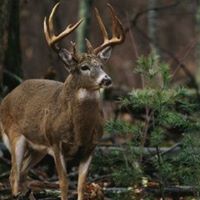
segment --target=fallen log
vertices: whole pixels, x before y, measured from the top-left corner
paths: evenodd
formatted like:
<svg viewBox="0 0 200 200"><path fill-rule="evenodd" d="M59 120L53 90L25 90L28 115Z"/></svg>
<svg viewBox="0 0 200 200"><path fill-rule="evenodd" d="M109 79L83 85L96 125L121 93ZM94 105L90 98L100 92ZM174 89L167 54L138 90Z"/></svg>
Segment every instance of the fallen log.
<svg viewBox="0 0 200 200"><path fill-rule="evenodd" d="M144 148L138 147L134 147L128 147L132 152L139 153L143 152L143 155L156 155L157 153L157 148L153 147L142 147ZM112 151L126 151L127 149L127 147L126 145L120 146L116 146L113 145L109 146L97 146L96 151L102 151L104 153ZM174 154L181 150L181 144L179 143L176 144L170 147L163 147L159 148L159 153L160 151L161 155L170 154Z"/></svg>
<svg viewBox="0 0 200 200"><path fill-rule="evenodd" d="M193 196L198 196L198 195L200 191L200 187L196 186L169 186L171 187L166 187L161 191L160 189L156 188L145 188L145 190L147 193L151 193L155 196L161 196L161 193L165 195L165 196L172 197L176 197Z"/></svg>

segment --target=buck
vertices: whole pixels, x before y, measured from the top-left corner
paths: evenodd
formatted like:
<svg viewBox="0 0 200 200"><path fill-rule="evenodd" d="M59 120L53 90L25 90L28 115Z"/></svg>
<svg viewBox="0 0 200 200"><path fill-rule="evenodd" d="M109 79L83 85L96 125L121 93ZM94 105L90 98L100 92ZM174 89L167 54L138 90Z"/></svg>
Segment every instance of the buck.
<svg viewBox="0 0 200 200"><path fill-rule="evenodd" d="M110 58L112 46L123 43L125 37L122 25L111 5L108 5L112 20L112 36L110 40L98 10L95 7L95 14L104 40L102 44L94 49L88 39L86 41L87 53L78 53L76 49L75 43L72 43L72 51L67 50L58 46L59 41L74 31L81 23L82 19L73 25L68 25L64 31L57 35L54 34L53 17L59 4L56 4L53 8L49 17L44 19L44 33L48 44L58 55L69 72L69 74L64 83L56 81L39 79L26 80L5 97L1 104L0 111L0 121L2 138L5 144L11 153L11 160L12 166L10 176L10 182L13 196L17 196L27 190L26 177L29 170L47 154L53 155L57 171L61 193L61 200L67 200L68 194L67 163L72 160L77 160L79 164L78 171L78 200L83 200L83 191L87 173L92 156L92 153L103 133L103 117L99 92L100 88L111 86L111 79L104 71L105 62Z"/></svg>

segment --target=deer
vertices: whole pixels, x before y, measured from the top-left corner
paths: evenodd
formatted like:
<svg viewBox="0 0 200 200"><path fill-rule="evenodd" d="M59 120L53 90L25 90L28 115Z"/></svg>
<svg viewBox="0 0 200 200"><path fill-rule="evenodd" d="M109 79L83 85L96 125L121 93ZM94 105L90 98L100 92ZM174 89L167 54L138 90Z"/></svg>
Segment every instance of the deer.
<svg viewBox="0 0 200 200"><path fill-rule="evenodd" d="M11 186L13 197L20 195L29 190L26 180L27 175L30 169L38 163L47 153L53 157L58 177L61 194L61 200L67 200L69 183L67 175L67 166L70 161L74 160L78 160L78 181L77 188L78 200L83 200L84 196L84 185L86 181L87 173L91 162L94 149L99 142L103 134L103 126L104 122L102 105L100 95L100 89L110 87L112 81L110 77L104 70L106 62L111 57L111 52L113 47L122 43L125 38L124 30L121 22L117 16L113 7L109 4L107 4L112 21L112 37L110 38L97 8L95 8L95 15L103 37L103 43L97 47L95 49L87 38L86 43L87 51L83 53L78 52L75 43L71 41L71 51L59 46L59 42L73 32L82 23L82 19L72 25L68 25L63 31L56 36L54 32L53 18L60 3L57 3L53 8L49 16L44 18L44 34L48 45L58 56L63 63L65 68L69 72L64 83L59 81L40 79L32 79L26 80L9 93L2 101L0 107L0 124L2 139L4 143L11 153L11 170L9 179Z"/></svg>

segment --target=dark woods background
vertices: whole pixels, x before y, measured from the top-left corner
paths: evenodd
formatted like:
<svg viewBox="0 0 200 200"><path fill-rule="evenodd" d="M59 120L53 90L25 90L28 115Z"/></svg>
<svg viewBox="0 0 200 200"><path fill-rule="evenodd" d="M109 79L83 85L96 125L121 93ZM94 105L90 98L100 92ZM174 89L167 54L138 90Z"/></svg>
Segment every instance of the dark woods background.
<svg viewBox="0 0 200 200"><path fill-rule="evenodd" d="M94 7L98 8L108 30L110 33L111 21L106 4L110 3L115 9L123 24L126 35L125 43L114 48L111 57L105 69L112 78L114 83L112 88L104 92L104 104L106 120L105 129L105 136L95 152L89 176L86 195L88 200L105 199L122 200L141 199L189 199L188 196L199 196L200 180L200 144L199 140L200 126L200 106L199 102L200 94L199 88L200 80L200 0L195 0L79 0L62 0L54 19L55 32L59 34L68 24L76 22L80 17L85 17L85 24L59 44L64 47L70 48L70 41L76 41L79 51L85 51L85 38L89 39L95 47L102 42L102 37L94 15ZM52 8L58 0L0 0L0 97L2 98L25 79L34 78L45 78L63 81L67 78L67 73L59 59L46 43L43 31L43 23L44 17L49 15ZM32 170L29 177L35 187L39 188L38 199L58 199L58 193L51 189L58 189L53 162L48 156L42 161L43 163ZM10 199L10 193L8 180L10 164L8 153L0 142L0 195L0 199ZM77 174L70 170L69 174L71 190L75 191L75 182ZM74 193L70 192L70 198L74 199ZM105 198L100 191L105 191ZM37 182L33 182L36 178ZM95 194L92 198L91 194Z"/></svg>
<svg viewBox="0 0 200 200"><path fill-rule="evenodd" d="M139 0L113 1L102 0L102 1L91 0L86 2L90 5L88 10L90 19L87 33L87 37L96 45L100 44L101 40L101 35L94 16L93 7L98 7L107 27L110 28L110 20L108 11L105 3L110 2L116 10L119 17L123 23L126 33L126 40L124 44L114 49L111 60L109 61L107 69L111 75L116 85L132 87L141 87L141 82L140 78L132 73L135 65L136 58L142 54L148 54L154 45L160 56L171 65L171 70L175 71L182 62L187 68L188 73L194 74L197 69L198 57L196 57L198 42L198 19L198 10L199 2L196 0L187 0L177 1L167 0L161 1L155 0L143 1ZM4 83L7 76L10 80L8 84L12 82L17 82L20 80L13 80L12 76L16 75L25 79L30 78L40 78L45 76L50 69L56 72L56 79L64 81L66 75L65 71L57 58L47 45L43 32L43 18L48 15L52 7L57 1L55 0L33 0L1 0L0 5L0 64L1 84L4 76ZM80 4L81 0L62 0L54 21L57 34L68 24L76 22L81 8ZM175 81L184 81L188 80L189 76L183 69L177 69ZM76 34L74 33L62 42L62 45L69 46L71 40L76 41Z"/></svg>

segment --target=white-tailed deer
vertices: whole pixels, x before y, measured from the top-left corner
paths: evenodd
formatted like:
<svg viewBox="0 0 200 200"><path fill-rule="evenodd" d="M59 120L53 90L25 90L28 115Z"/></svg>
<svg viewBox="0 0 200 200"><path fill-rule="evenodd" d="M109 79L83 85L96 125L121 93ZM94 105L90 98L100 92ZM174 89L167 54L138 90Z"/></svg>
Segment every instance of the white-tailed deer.
<svg viewBox="0 0 200 200"><path fill-rule="evenodd" d="M107 87L111 84L111 78L103 71L104 63L110 56L112 46L122 43L125 39L123 28L112 7L108 5L111 14L112 22L112 37L110 40L97 8L95 12L97 20L104 38L104 42L98 47L94 49L89 41L86 39L87 49L87 53L78 54L74 43L72 43L72 52L58 47L57 43L76 29L83 20L78 21L75 25L69 25L63 32L56 36L54 32L53 24L52 20L58 4L56 4L53 9L48 19L44 19L44 33L49 46L54 49L70 73L64 83L54 81L38 79L25 81L4 98L1 104L0 110L1 130L3 141L10 151L12 158L12 167L10 177L10 181L12 189L12 194L15 196L22 192L27 190L25 179L29 169L37 163L48 153L53 156L58 174L62 200L67 200L68 186L67 173L66 166L69 161L75 159L79 161L78 195L78 200L83 200L83 188L93 151L103 133L103 119L99 93L100 88Z"/></svg>

